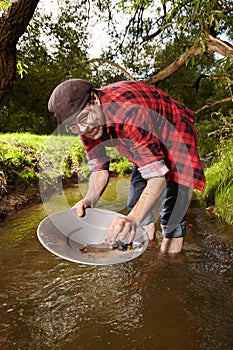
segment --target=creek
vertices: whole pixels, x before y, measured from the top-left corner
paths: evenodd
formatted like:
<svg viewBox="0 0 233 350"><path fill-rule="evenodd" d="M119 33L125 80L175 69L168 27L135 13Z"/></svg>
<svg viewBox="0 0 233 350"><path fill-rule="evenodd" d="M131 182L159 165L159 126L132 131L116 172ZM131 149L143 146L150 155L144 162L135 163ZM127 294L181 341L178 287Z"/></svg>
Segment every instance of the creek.
<svg viewBox="0 0 233 350"><path fill-rule="evenodd" d="M201 214L203 210L193 201L190 209L188 223L188 230L183 253L175 257L170 257L160 254L159 249L161 238L157 232L157 240L150 243L147 249L141 256L127 263L107 266L90 266L73 263L62 259L50 253L41 246L36 235L37 226L43 218L52 212L64 209L73 204L79 199L86 185L76 186L66 189L63 194L54 196L46 203L32 205L13 214L0 224L0 260L1 264L0 275L1 280L0 291L0 338L1 350L80 350L84 349L173 350L233 350L233 311L232 238L232 227L219 226L207 219ZM124 213L129 181L126 178L112 180L103 198L99 203L99 207Z"/></svg>

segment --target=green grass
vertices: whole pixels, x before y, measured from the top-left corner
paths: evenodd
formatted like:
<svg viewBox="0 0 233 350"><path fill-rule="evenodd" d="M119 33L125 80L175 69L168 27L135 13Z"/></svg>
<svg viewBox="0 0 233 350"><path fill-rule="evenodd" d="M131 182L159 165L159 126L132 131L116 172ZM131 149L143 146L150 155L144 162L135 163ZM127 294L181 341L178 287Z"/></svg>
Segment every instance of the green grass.
<svg viewBox="0 0 233 350"><path fill-rule="evenodd" d="M222 143L219 147L218 153L218 157L214 164L210 168L206 169L205 173L206 179L206 184L204 192L204 198L206 202L207 206L214 206L215 208L214 213L228 223L233 225L233 159L233 140L229 140Z"/></svg>
<svg viewBox="0 0 233 350"><path fill-rule="evenodd" d="M89 172L89 168L86 161L86 155L79 137L71 136L67 136L43 135L41 136L28 133L8 133L6 134L0 134L0 170L4 176L7 184L7 189L21 189L22 192L30 185L38 185L39 181L45 188L55 188L58 181L62 179L66 180L74 177L83 180L87 179ZM115 174L125 175L131 172L131 163L127 160L121 157L117 150L113 148L108 148L107 152L111 159L110 171ZM0 194L4 192L2 187Z"/></svg>
<svg viewBox="0 0 233 350"><path fill-rule="evenodd" d="M34 184L38 185L39 180L43 180L45 186L55 185L59 177L66 179L78 174L81 164L85 157L85 152L78 137L64 136L42 136L26 133L22 134L18 133L0 134L0 170L4 174L8 190L19 188L23 191L30 185Z"/></svg>

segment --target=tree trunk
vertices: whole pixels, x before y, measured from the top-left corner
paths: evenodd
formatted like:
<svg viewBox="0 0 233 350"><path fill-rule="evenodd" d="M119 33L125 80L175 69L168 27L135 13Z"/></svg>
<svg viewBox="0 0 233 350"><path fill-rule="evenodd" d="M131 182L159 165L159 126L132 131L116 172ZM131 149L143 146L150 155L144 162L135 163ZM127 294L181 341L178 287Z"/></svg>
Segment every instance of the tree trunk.
<svg viewBox="0 0 233 350"><path fill-rule="evenodd" d="M4 12L0 19L0 104L7 95L8 95L13 85L15 80L16 70L16 45L20 37L24 32L29 22L32 17L37 5L40 0L15 0L6 12Z"/></svg>

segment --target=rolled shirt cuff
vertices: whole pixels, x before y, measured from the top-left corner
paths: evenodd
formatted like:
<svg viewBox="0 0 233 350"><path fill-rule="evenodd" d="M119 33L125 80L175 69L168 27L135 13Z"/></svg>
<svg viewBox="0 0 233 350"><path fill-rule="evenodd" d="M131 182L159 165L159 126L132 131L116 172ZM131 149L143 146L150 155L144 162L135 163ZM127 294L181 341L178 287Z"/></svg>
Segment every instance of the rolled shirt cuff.
<svg viewBox="0 0 233 350"><path fill-rule="evenodd" d="M165 175L169 170L165 164L163 159L162 160L151 163L139 168L138 169L144 179L148 179L154 177L160 177Z"/></svg>
<svg viewBox="0 0 233 350"><path fill-rule="evenodd" d="M88 161L89 168L91 172L102 170L109 170L109 165L110 161L109 157L103 157L105 158L93 159Z"/></svg>

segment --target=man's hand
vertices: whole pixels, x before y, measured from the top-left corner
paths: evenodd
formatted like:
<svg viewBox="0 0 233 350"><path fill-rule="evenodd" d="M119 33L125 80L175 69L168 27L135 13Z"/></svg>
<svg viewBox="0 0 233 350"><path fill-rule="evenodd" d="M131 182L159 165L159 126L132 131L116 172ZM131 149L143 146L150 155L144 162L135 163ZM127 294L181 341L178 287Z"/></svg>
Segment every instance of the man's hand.
<svg viewBox="0 0 233 350"><path fill-rule="evenodd" d="M85 215L85 210L86 208L90 208L91 206L89 202L85 199L82 199L73 206L72 209L76 209L76 212L79 217L81 217Z"/></svg>
<svg viewBox="0 0 233 350"><path fill-rule="evenodd" d="M88 190L84 198L78 202L72 208L76 209L77 215L81 217L85 215L85 209L87 208L91 208L95 207L95 206L107 185L109 177L109 173L108 170L102 170L91 173L89 180L89 185Z"/></svg>
<svg viewBox="0 0 233 350"><path fill-rule="evenodd" d="M135 236L136 231L136 227L139 226L150 210L152 210L156 202L160 197L166 187L166 180L164 176L161 177L151 178L147 180L147 185L143 191L138 201L131 211L127 217L116 217L113 221L109 228L107 239L108 243L113 242L117 239L117 236L119 240L124 240L128 235L128 241L132 242Z"/></svg>
<svg viewBox="0 0 233 350"><path fill-rule="evenodd" d="M113 221L109 228L107 238L108 243L112 243L117 240L117 238L122 241L128 236L127 242L132 242L135 236L136 230L136 225L134 221L126 217L116 217Z"/></svg>

